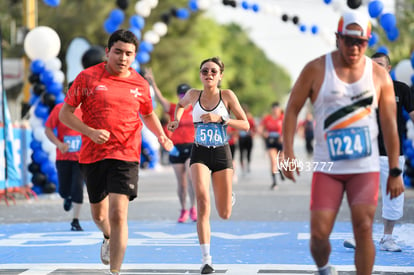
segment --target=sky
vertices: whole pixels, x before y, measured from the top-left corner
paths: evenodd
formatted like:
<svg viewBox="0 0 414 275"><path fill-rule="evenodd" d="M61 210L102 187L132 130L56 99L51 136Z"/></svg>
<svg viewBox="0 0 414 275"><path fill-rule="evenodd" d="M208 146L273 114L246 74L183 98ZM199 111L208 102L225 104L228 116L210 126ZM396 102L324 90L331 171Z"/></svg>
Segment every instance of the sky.
<svg viewBox="0 0 414 275"><path fill-rule="evenodd" d="M324 0L248 0L247 3L253 4L255 3L264 9L256 13L251 9L246 10L239 6L235 8L223 5L221 0L217 0L207 9L207 14L215 18L217 22L222 23L234 22L240 25L245 29L249 36L266 54L269 59L285 68L291 77L292 81L296 80L305 64L311 60L317 57L335 49L335 33L340 15L345 11L350 9L347 5L345 0L332 0L330 4L325 4ZM301 23L307 26L308 31L304 32L300 31L298 25L294 25L292 21L285 22L281 20L281 14L286 14L291 17L298 16ZM394 0L382 0L384 7L383 12L394 12L393 7ZM364 0L358 11L368 14L368 4L369 0ZM309 29L314 25L318 26L319 34L312 34ZM373 24L376 24L376 20L371 20Z"/></svg>

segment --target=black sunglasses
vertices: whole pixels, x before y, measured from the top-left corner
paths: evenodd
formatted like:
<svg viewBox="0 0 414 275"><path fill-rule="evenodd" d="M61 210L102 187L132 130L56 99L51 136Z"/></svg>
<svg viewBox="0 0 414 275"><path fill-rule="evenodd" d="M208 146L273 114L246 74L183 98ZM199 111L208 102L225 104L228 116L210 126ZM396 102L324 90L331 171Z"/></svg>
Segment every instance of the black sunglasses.
<svg viewBox="0 0 414 275"><path fill-rule="evenodd" d="M201 74L205 76L207 76L210 71L213 76L215 76L219 71L215 69L211 69L211 70L205 68L205 69L200 70Z"/></svg>
<svg viewBox="0 0 414 275"><path fill-rule="evenodd" d="M343 35L339 35L340 38L344 40L346 46L350 47L353 46L361 46L363 47L367 45L368 41L368 40L352 37Z"/></svg>

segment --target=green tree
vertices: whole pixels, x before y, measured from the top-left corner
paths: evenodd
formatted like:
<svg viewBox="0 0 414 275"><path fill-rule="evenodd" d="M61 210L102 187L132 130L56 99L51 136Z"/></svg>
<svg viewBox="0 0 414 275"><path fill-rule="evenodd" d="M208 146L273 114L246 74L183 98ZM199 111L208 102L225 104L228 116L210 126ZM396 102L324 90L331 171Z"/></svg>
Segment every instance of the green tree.
<svg viewBox="0 0 414 275"><path fill-rule="evenodd" d="M201 87L198 73L201 60L214 56L219 56L225 64L225 76L221 87L233 89L239 97L240 101L249 105L252 112L256 115L262 115L272 101L279 100L289 91L291 81L287 72L279 66L268 60L264 52L253 43L239 26L234 24L220 25L200 11L190 14L190 18L183 20L172 15L173 8L187 7L188 0L162 0L145 21L145 26L142 33L152 29L152 26L163 18L169 17L168 32L154 47L150 62L141 66L143 68L151 66L154 72L160 88L171 99L175 98L175 88L180 83L185 82L194 87ZM105 46L109 35L104 31L103 24L112 9L117 8L114 1L88 0L61 1L59 7L50 7L38 0L38 25L48 26L52 28L59 34L61 41L61 50L59 57L62 61L64 72L65 68L64 58L69 44L75 37L84 37L93 45ZM22 9L22 3L18 1L14 4L12 13L8 12L7 1L0 1L0 16L7 15L9 19L13 18L18 25L22 24L22 13L17 12ZM22 45L13 47L5 47L5 52L12 57L23 56ZM129 28L129 17L135 13L134 6L131 4L125 12L125 20L120 27Z"/></svg>

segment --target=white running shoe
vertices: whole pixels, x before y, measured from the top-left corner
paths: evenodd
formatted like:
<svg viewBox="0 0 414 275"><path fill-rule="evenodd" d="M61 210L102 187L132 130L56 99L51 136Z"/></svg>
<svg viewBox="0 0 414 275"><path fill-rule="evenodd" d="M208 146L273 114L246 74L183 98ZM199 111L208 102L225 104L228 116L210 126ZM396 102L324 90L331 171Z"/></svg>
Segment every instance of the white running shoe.
<svg viewBox="0 0 414 275"><path fill-rule="evenodd" d="M234 192L232 192L232 206L234 206L236 202L236 196Z"/></svg>
<svg viewBox="0 0 414 275"><path fill-rule="evenodd" d="M385 239L383 237L380 241L379 246L380 246L380 250L385 251L395 252L399 252L403 251L401 249L397 244L393 238L389 238Z"/></svg>
<svg viewBox="0 0 414 275"><path fill-rule="evenodd" d="M101 260L104 265L109 265L110 259L110 252L109 239L104 238L104 239L101 246Z"/></svg>
<svg viewBox="0 0 414 275"><path fill-rule="evenodd" d="M344 240L343 246L347 248L355 249L356 248L356 244L354 239L346 239L348 240Z"/></svg>

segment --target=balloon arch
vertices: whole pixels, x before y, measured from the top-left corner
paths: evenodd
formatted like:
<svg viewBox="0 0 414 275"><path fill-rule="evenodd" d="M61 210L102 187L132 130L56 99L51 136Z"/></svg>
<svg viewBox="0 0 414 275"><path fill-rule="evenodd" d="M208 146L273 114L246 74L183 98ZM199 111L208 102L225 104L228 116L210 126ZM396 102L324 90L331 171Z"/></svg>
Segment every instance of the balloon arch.
<svg viewBox="0 0 414 275"><path fill-rule="evenodd" d="M46 138L44 124L49 115L50 110L57 104L63 102L64 98L63 87L65 76L61 69L61 61L57 58L61 44L58 34L48 26L40 26L31 30L24 39L24 51L31 61L30 67L31 73L29 80L32 85L30 101L31 108L29 122L33 130L33 139L30 146L33 152L31 156L32 162L28 167L32 175L33 190L37 193L54 192L58 183L57 172L55 166L56 153L55 146ZM132 66L135 70L140 71L140 65L149 62L154 47L168 31L168 24L173 17L182 20L186 20L195 12L207 10L211 5L218 4L234 8L238 8L256 13L261 13L279 17L286 23L291 22L298 27L299 31L303 33L309 32L314 35L326 35L317 25L308 25L301 21L298 15L290 15L282 11L277 4L260 4L248 1L222 0L189 0L187 7L173 8L163 13L159 21L154 24L150 30L142 34L145 24L145 20L158 5L158 0L139 0L134 4L135 14L129 18L129 30L133 32L141 42L134 62ZM383 13L384 6L381 0L372 0L367 6L369 15L373 20L377 20L384 31L388 40L392 42L398 39L399 33L395 16L390 13ZM104 30L109 34L118 29L125 19L125 11L129 6L129 0L116 0L116 7L108 15L103 24ZM393 78L404 82L411 86L414 81L414 53L410 59L402 60L391 74ZM414 181L414 170L410 163L414 163L414 124L408 120L408 139L403 145L408 161L406 171L413 171L404 179L407 185ZM378 34L373 32L369 42L369 47L376 47L377 51L388 53L388 49L384 46L378 46ZM343 11L339 0L322 0L327 5L331 5L336 10ZM355 9L361 7L361 1L353 0L347 0L348 8ZM60 0L43 0L44 4L55 8L60 4Z"/></svg>

